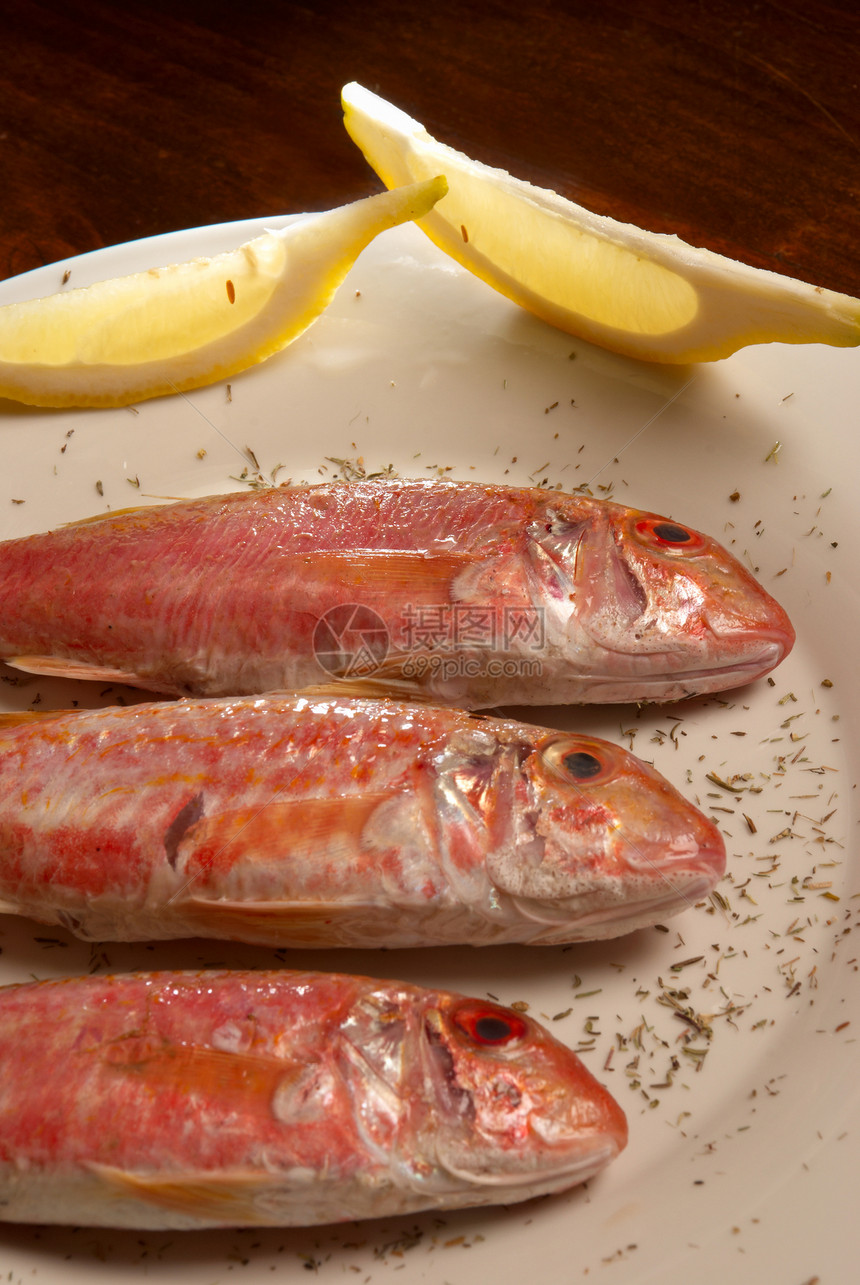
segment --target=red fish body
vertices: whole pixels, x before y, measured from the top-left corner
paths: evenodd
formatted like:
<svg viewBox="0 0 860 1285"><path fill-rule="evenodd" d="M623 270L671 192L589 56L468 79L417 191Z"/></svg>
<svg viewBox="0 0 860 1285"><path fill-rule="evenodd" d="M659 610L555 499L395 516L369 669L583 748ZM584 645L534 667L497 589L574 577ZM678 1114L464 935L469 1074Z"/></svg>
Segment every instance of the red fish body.
<svg viewBox="0 0 860 1285"><path fill-rule="evenodd" d="M706 896L724 872L725 849L717 828L653 769L620 747L595 738L452 710L369 699L301 696L180 701L46 715L9 715L0 727L0 909L62 926L93 940L135 940L197 935L305 947L527 942L542 944L612 937L655 922Z"/></svg>
<svg viewBox="0 0 860 1285"><path fill-rule="evenodd" d="M795 635L783 611L731 555L709 538L667 519L589 497L488 485L408 480L295 487L214 497L116 514L0 545L0 656L27 671L123 681L169 695L232 695L304 688L336 677L387 684L465 707L670 699L726 689L765 674L789 652Z"/></svg>
<svg viewBox="0 0 860 1285"><path fill-rule="evenodd" d="M493 1004L408 985L332 974L276 972L202 972L85 978L0 988L0 1220L177 1229L243 1225L304 1225L421 1210L517 1201L566 1188L591 1178L626 1145L627 1131L623 1112L574 1055L532 1020Z"/></svg>

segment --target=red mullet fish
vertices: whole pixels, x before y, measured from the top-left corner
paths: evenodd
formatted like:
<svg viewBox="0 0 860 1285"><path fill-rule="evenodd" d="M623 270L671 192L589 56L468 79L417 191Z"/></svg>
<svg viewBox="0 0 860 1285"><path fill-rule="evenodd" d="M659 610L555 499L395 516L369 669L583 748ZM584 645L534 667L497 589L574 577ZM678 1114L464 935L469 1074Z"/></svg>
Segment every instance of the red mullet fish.
<svg viewBox="0 0 860 1285"><path fill-rule="evenodd" d="M141 940L196 935L302 947L570 942L611 937L651 924L708 895L724 871L725 849L717 828L653 769L620 747L595 738L452 710L368 699L303 696L183 701L44 715L7 715L0 719L0 910L63 926L87 940Z"/></svg>
<svg viewBox="0 0 860 1285"><path fill-rule="evenodd" d="M213 972L144 974L32 983L0 988L0 1220L175 1229L249 1225L306 1225L431 1209L520 1201L587 1181L627 1144L625 1114L571 1051L528 1018L491 1002L395 982L317 972Z"/></svg>
<svg viewBox="0 0 860 1285"><path fill-rule="evenodd" d="M584 496L472 483L408 480L307 486L226 495L116 513L0 545L0 657L29 672L123 682L168 695L229 695L303 689L335 677L472 708L496 705L666 700L723 690L769 673L791 649L795 635L784 611L716 541L670 519Z"/></svg>

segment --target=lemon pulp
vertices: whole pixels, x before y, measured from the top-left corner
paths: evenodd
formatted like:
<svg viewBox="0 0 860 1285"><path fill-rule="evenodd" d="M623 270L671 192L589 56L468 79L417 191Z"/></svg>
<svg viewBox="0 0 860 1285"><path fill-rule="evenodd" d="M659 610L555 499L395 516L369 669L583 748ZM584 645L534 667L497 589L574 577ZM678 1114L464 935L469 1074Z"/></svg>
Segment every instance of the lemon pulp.
<svg viewBox="0 0 860 1285"><path fill-rule="evenodd" d="M115 406L200 386L233 375L271 356L299 336L324 311L361 250L381 231L426 213L446 190L445 178L433 177L317 215L304 216L275 231L269 231L224 254L151 270L0 308L0 396L40 406Z"/></svg>
<svg viewBox="0 0 860 1285"><path fill-rule="evenodd" d="M418 224L441 249L500 292L559 328L626 355L664 363L719 359L748 344L767 342L818 342L846 346L860 344L860 300L736 262L666 234L657 234L593 213L549 190L540 188L474 160L432 138L418 121L356 83L349 83L342 91L345 127L387 187L435 173L445 173L449 192Z"/></svg>

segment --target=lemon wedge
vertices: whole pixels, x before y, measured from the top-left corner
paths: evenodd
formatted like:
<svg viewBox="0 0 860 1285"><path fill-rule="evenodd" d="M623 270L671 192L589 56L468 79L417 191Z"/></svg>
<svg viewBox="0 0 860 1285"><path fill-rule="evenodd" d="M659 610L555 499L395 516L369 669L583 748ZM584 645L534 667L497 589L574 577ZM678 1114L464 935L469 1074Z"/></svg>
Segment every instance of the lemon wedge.
<svg viewBox="0 0 860 1285"><path fill-rule="evenodd" d="M425 214L447 189L444 177L433 177L326 212L301 218L278 230L266 232L227 253L155 269L0 308L0 396L37 406L115 406L201 386L233 375L271 356L298 337L325 309L360 252L382 230Z"/></svg>
<svg viewBox="0 0 860 1285"><path fill-rule="evenodd" d="M355 82L342 88L345 128L387 187L444 172L450 191L419 224L440 248L495 289L557 327L619 353L652 361L677 363L721 359L744 345L775 341L791 343L818 342L844 346L860 344L860 300L751 267L688 244L673 235L656 234L593 213L547 189L539 188L474 160L433 139L418 121Z"/></svg>

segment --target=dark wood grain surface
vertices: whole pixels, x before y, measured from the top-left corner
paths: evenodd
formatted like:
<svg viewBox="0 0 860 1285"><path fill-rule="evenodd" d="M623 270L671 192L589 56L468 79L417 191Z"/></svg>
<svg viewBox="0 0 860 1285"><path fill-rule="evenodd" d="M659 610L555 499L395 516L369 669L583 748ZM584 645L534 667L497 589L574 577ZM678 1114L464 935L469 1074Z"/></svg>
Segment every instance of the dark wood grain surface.
<svg viewBox="0 0 860 1285"><path fill-rule="evenodd" d="M288 3L252 0L151 0L126 6L103 0L3 0L0 85L0 275L9 276L78 252L166 231L259 215L325 208L379 189L380 185L343 129L339 101L341 84L356 79L415 115L439 139L602 212L831 288L860 296L857 211L860 168L860 14L853 0L816 4L625 0L609 3L487 0L479 5L443 0L419 7L389 0Z"/></svg>

